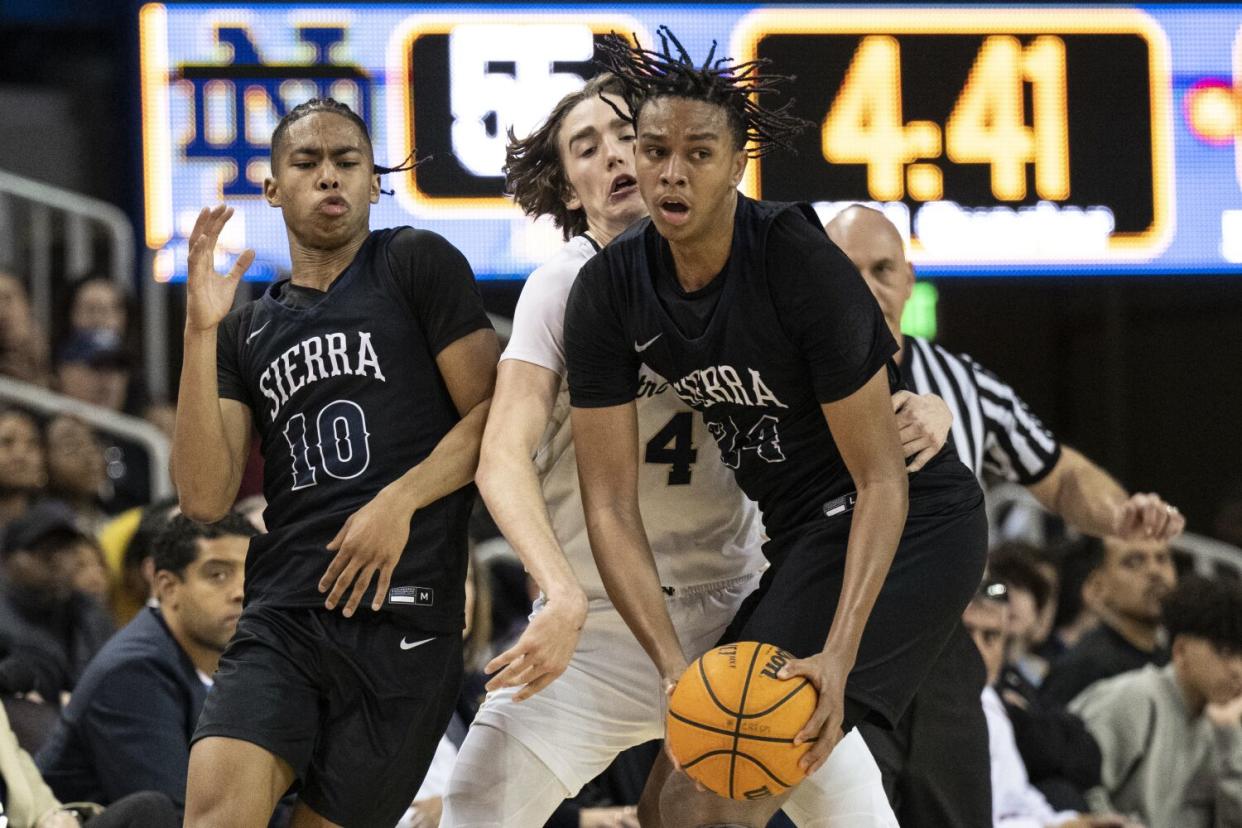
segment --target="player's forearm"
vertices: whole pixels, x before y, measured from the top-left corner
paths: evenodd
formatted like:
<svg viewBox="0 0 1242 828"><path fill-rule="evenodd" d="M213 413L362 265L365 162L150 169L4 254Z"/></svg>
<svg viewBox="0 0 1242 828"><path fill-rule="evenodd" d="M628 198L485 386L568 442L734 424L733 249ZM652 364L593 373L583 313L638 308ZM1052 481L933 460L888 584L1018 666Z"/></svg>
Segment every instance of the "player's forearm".
<svg viewBox="0 0 1242 828"><path fill-rule="evenodd" d="M858 486L856 503L847 546L845 568L840 598L825 645L825 651L852 667L856 658L863 631L888 573L905 525L908 507L908 481L903 474Z"/></svg>
<svg viewBox="0 0 1242 828"><path fill-rule="evenodd" d="M686 666L686 660L669 615L657 568L639 518L612 507L587 509L586 521L593 554L608 596L637 640L655 664L662 677L676 678Z"/></svg>
<svg viewBox="0 0 1242 828"><path fill-rule="evenodd" d="M514 548L526 569L549 601L570 599L585 604L585 596L562 550L553 530L535 468L530 458L530 450L507 439L508 435L501 433L494 436L490 428L485 435L476 481L489 512L510 545Z"/></svg>
<svg viewBox="0 0 1242 828"><path fill-rule="evenodd" d="M1109 474L1075 450L1065 446L1055 467L1045 480L1031 487L1031 491L1044 507L1061 517L1080 531L1095 536L1105 536L1115 532L1118 511L1128 498L1127 492Z"/></svg>
<svg viewBox="0 0 1242 828"><path fill-rule="evenodd" d="M221 409L216 368L217 331L215 327L201 331L186 330L172 450L172 470L182 509L189 517L202 521L214 521L223 516L231 506L240 484L240 476L233 466L235 453L230 445Z"/></svg>
<svg viewBox="0 0 1242 828"><path fill-rule="evenodd" d="M410 514L465 486L473 480L478 465L481 441L491 401L490 396L475 405L446 433L428 456L387 487L398 503L409 510Z"/></svg>

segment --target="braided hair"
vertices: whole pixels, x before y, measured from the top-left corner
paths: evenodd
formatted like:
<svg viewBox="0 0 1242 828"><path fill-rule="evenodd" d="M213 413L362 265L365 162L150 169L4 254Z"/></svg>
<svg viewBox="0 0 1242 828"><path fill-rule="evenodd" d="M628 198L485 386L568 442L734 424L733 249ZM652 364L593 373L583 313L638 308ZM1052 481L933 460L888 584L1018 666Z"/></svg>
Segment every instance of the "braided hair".
<svg viewBox="0 0 1242 828"><path fill-rule="evenodd" d="M312 98L292 108L280 121L272 134L271 143L271 158L274 160L290 126L296 121L308 115L318 112L326 112L338 115L351 121L359 130L365 139L368 149L372 149L372 160L375 174L381 175L390 173L407 171L415 168L428 158L415 160L414 151L398 165L390 167L374 164L372 144L368 128L364 120L346 104L329 97L325 98Z"/></svg>
<svg viewBox="0 0 1242 828"><path fill-rule="evenodd" d="M675 97L703 101L723 107L736 149L745 149L749 157L762 157L778 147L792 149L791 140L811 123L792 114L795 101L791 99L775 109L759 105L757 97L777 92L792 76L760 73L770 62L766 58L735 64L731 58L716 58L716 41L701 65L697 65L670 29L663 25L657 28L660 50L644 49L634 36L636 46L614 33L600 43L600 64L619 79L629 114L618 110L618 115L636 124L643 105L658 97Z"/></svg>

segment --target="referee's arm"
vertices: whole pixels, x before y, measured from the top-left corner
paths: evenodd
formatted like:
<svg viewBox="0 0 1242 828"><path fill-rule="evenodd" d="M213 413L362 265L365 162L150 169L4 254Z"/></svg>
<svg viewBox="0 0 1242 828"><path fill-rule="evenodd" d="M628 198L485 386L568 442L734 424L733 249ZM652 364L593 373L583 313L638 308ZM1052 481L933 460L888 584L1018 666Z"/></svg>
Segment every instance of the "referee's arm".
<svg viewBox="0 0 1242 828"><path fill-rule="evenodd" d="M1059 459L1047 475L1027 488L1042 506L1086 534L1100 537L1109 536L1138 539L1168 539L1180 534L1185 526L1185 519L1176 508L1164 502L1158 495L1143 493L1131 495L1103 469L1072 448L1063 445Z"/></svg>

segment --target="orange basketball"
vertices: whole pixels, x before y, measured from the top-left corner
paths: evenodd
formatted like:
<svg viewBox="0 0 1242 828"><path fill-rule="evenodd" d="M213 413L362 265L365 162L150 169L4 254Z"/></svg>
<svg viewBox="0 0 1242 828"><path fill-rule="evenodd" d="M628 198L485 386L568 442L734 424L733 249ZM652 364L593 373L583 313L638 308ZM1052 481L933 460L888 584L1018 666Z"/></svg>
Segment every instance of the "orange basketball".
<svg viewBox="0 0 1242 828"><path fill-rule="evenodd" d="M711 649L687 668L671 696L667 721L667 740L670 750L690 776L721 796L745 801L775 796L805 778L797 763L811 744L793 745L793 738L809 719L819 701L814 686L803 677L783 681L775 676L781 667L795 656L774 646L755 642L741 642Z"/></svg>

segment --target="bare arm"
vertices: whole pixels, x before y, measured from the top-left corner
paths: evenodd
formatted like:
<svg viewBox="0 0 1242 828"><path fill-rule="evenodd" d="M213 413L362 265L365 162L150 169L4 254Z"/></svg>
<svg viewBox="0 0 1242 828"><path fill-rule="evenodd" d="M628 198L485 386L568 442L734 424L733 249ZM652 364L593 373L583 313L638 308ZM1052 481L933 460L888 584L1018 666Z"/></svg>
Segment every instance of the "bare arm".
<svg viewBox="0 0 1242 828"><path fill-rule="evenodd" d="M215 272L212 263L216 240L233 211L221 206L201 212L190 236L186 319L182 368L172 453L172 470L183 512L193 519L205 522L219 520L231 508L241 481L248 451L251 421L249 408L240 402L220 398L217 374L217 330L231 307L238 283L254 257L253 251L243 252L227 276Z"/></svg>
<svg viewBox="0 0 1242 828"><path fill-rule="evenodd" d="M657 570L640 514L638 495L638 430L635 403L599 408L572 408L572 423L585 518L592 549L606 592L639 642L655 664L667 686L676 681L686 667L686 660L667 610Z"/></svg>
<svg viewBox="0 0 1242 828"><path fill-rule="evenodd" d="M494 658L486 667L489 673L505 668L486 685L489 691L511 686L527 685L515 698L520 701L540 690L566 670L586 618L587 600L555 536L532 459L551 416L561 381L560 375L541 366L509 358L499 365L493 408L485 430L476 482L493 518L547 599L543 608L512 648Z"/></svg>
<svg viewBox="0 0 1242 828"><path fill-rule="evenodd" d="M815 713L796 737L796 742L816 741L800 762L807 774L813 773L825 760L841 736L845 679L854 665L864 629L894 557L904 527L908 504L908 480L888 390L887 370L882 368L859 390L842 400L821 406L837 446L858 492L847 545L841 593L824 649L820 656L790 662L782 669L781 676L805 675L816 685L821 699Z"/></svg>
<svg viewBox="0 0 1242 828"><path fill-rule="evenodd" d="M1116 536L1138 539L1154 537L1164 539L1174 537L1182 532L1186 523L1179 511L1153 494L1130 494L1104 470L1070 447L1063 446L1060 458L1046 477L1030 486L1029 490L1045 509L1060 516L1079 530L1094 536Z"/></svg>
<svg viewBox="0 0 1242 828"><path fill-rule="evenodd" d="M410 521L415 511L459 489L473 479L479 456L479 447L493 391L499 349L494 331L485 328L462 337L442 350L435 360L461 419L442 438L426 458L383 489L367 504L350 516L327 548L336 553L319 584L320 592L329 592L324 605L333 610L352 583L353 589L343 611L347 617L353 614L376 573L379 577L371 609L378 610L386 599L392 572L408 540Z"/></svg>

